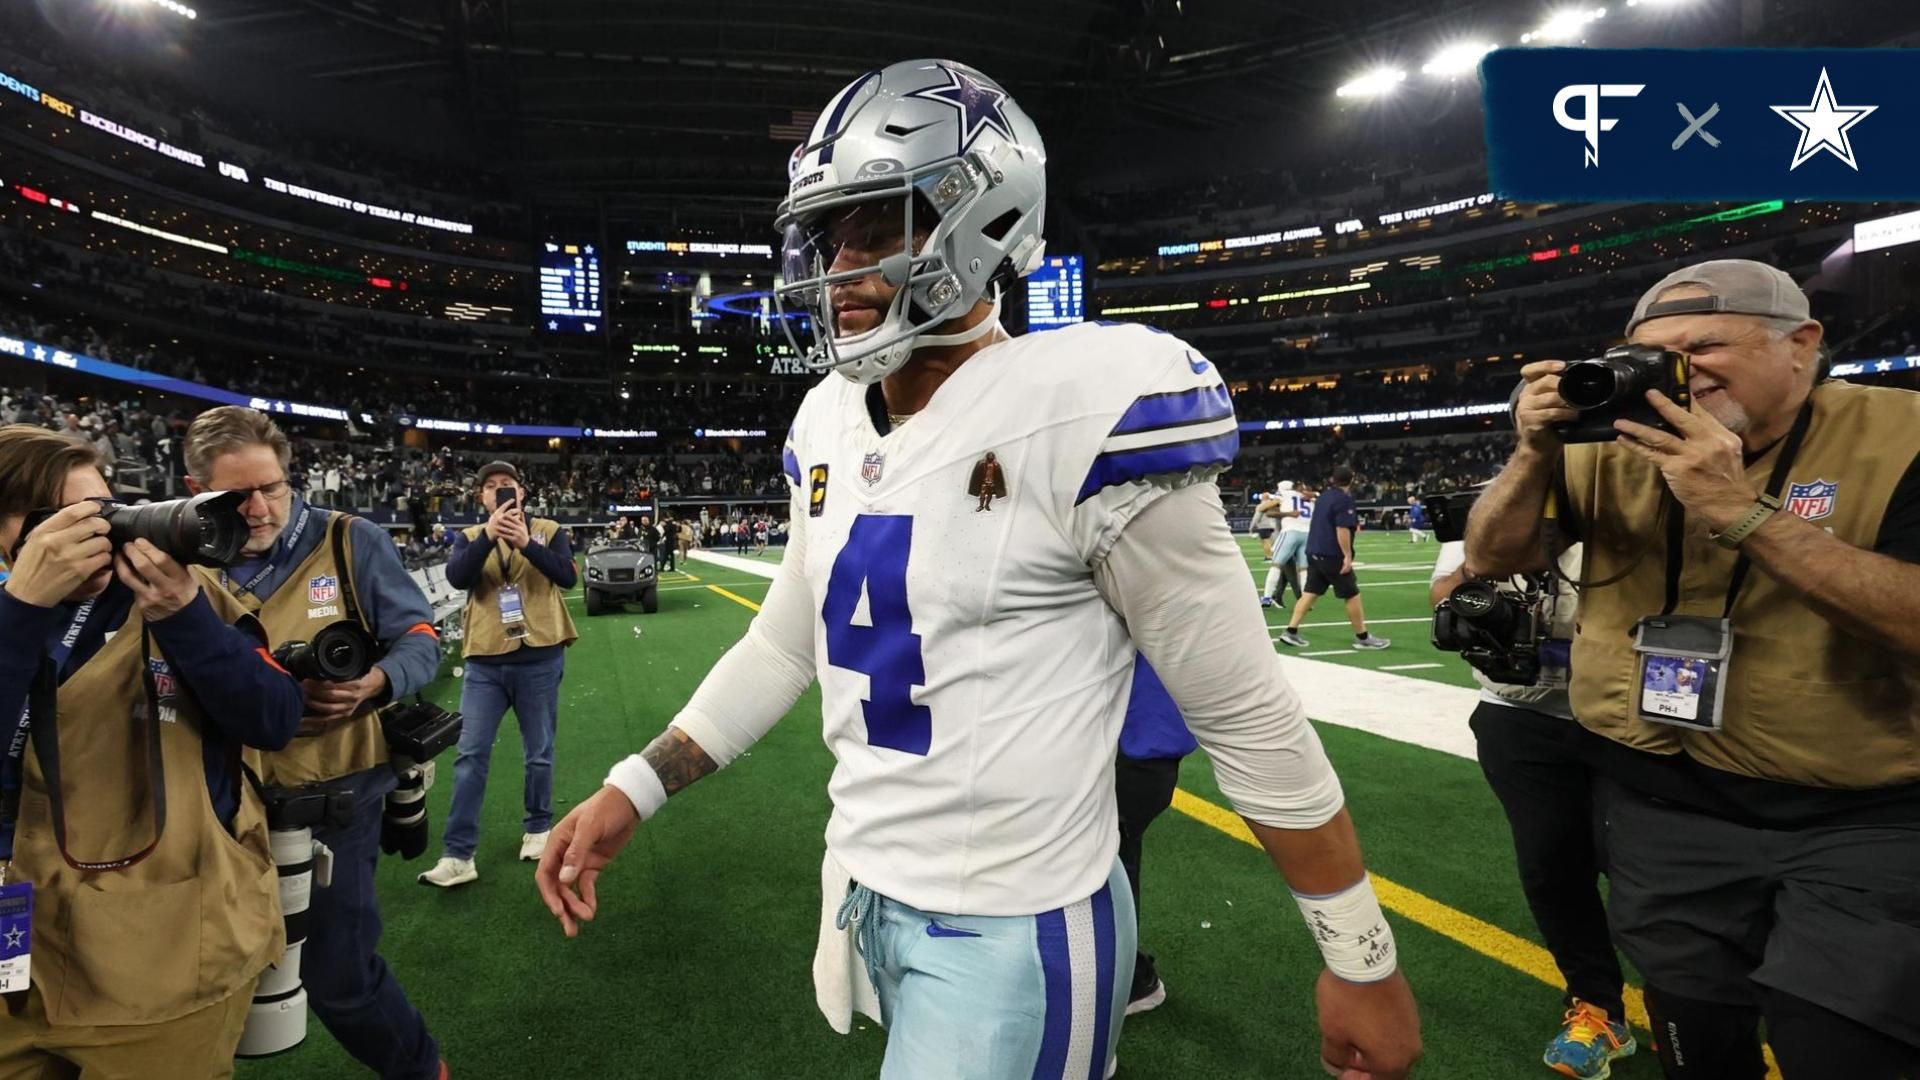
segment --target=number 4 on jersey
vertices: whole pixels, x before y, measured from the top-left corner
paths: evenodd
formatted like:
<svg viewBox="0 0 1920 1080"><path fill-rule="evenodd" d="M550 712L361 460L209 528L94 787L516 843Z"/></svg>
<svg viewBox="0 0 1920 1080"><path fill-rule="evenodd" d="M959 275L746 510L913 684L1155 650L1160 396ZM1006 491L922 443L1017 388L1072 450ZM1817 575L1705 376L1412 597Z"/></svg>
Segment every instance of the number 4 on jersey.
<svg viewBox="0 0 1920 1080"><path fill-rule="evenodd" d="M833 563L822 611L829 664L869 676L869 694L862 704L870 744L918 755L928 754L931 738L931 710L912 701L911 690L926 683L920 636L913 632L907 593L907 571L912 533L912 517L903 515L861 515L855 518L847 541ZM864 586L868 602L869 625L857 625L852 621Z"/></svg>

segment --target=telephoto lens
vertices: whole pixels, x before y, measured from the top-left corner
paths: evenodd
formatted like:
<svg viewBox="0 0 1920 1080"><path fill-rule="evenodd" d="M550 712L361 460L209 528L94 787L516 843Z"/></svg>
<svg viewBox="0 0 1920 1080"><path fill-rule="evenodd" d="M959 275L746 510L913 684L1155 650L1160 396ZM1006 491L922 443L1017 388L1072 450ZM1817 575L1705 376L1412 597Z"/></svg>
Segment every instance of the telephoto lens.
<svg viewBox="0 0 1920 1080"><path fill-rule="evenodd" d="M388 854L398 854L405 860L411 860L422 854L428 847L429 832L425 795L432 785L434 769L433 762L414 764L397 758L393 763L398 779L398 787L386 796L380 841L381 849Z"/></svg>
<svg viewBox="0 0 1920 1080"><path fill-rule="evenodd" d="M240 559L250 531L241 507L247 496L238 492L207 492L193 497L135 506L110 505L105 513L110 525L109 537L116 549L136 539L145 539L180 563L220 567L230 566Z"/></svg>
<svg viewBox="0 0 1920 1080"><path fill-rule="evenodd" d="M284 642L274 650L274 660L298 679L334 682L351 682L368 674L377 658L378 644L359 623L342 621L330 624L322 629L309 641Z"/></svg>

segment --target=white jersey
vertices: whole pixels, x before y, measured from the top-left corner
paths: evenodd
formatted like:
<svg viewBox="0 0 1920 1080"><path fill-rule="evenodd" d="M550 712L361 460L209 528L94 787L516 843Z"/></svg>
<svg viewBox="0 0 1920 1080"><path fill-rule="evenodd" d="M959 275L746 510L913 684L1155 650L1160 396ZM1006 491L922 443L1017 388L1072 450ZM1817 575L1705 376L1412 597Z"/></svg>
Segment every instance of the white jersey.
<svg viewBox="0 0 1920 1080"><path fill-rule="evenodd" d="M1296 516L1282 517L1281 531L1287 533L1305 533L1309 531L1312 501L1306 499L1296 491L1280 493L1277 497L1281 500L1281 511L1290 511Z"/></svg>
<svg viewBox="0 0 1920 1080"><path fill-rule="evenodd" d="M1125 626L1095 589L1092 570L1134 515L1176 486L1217 476L1238 450L1230 396L1217 370L1177 338L1144 327L1082 325L997 343L975 354L944 383L927 408L883 437L877 432L866 388L832 375L813 388L800 408L783 457L806 529L804 573L819 611L813 648L827 744L836 756L827 847L855 879L882 894L924 910L957 914L1030 915L1082 900L1105 884L1118 846L1112 770L1136 655Z"/></svg>

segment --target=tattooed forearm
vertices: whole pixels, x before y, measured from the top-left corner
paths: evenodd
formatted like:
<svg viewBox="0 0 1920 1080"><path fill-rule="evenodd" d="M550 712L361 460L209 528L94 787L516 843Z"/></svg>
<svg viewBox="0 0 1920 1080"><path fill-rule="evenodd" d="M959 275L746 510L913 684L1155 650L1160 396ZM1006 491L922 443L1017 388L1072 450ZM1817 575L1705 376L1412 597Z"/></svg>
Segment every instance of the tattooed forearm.
<svg viewBox="0 0 1920 1080"><path fill-rule="evenodd" d="M642 757L656 772L667 794L671 796L699 779L716 771L718 767L702 748L683 732L673 727L669 727L642 751Z"/></svg>

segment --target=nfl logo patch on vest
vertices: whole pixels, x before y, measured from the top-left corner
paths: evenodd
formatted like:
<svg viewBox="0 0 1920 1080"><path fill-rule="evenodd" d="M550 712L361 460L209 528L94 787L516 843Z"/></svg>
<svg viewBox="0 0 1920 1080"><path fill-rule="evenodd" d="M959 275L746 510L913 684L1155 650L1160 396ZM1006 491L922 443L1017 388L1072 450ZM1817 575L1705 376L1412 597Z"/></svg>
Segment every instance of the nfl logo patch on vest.
<svg viewBox="0 0 1920 1080"><path fill-rule="evenodd" d="M148 661L156 696L163 700L176 696L177 687L168 662L154 657Z"/></svg>
<svg viewBox="0 0 1920 1080"><path fill-rule="evenodd" d="M338 577L329 575L313 577L309 583L309 605L318 605L330 602L338 595Z"/></svg>
<svg viewBox="0 0 1920 1080"><path fill-rule="evenodd" d="M1833 512L1838 483L1819 480L1804 484L1790 484L1785 505L1787 511L1810 521L1821 519L1830 516Z"/></svg>
<svg viewBox="0 0 1920 1080"><path fill-rule="evenodd" d="M863 480L870 486L877 484L881 478L884 465L884 456L880 451L865 453L860 474Z"/></svg>

